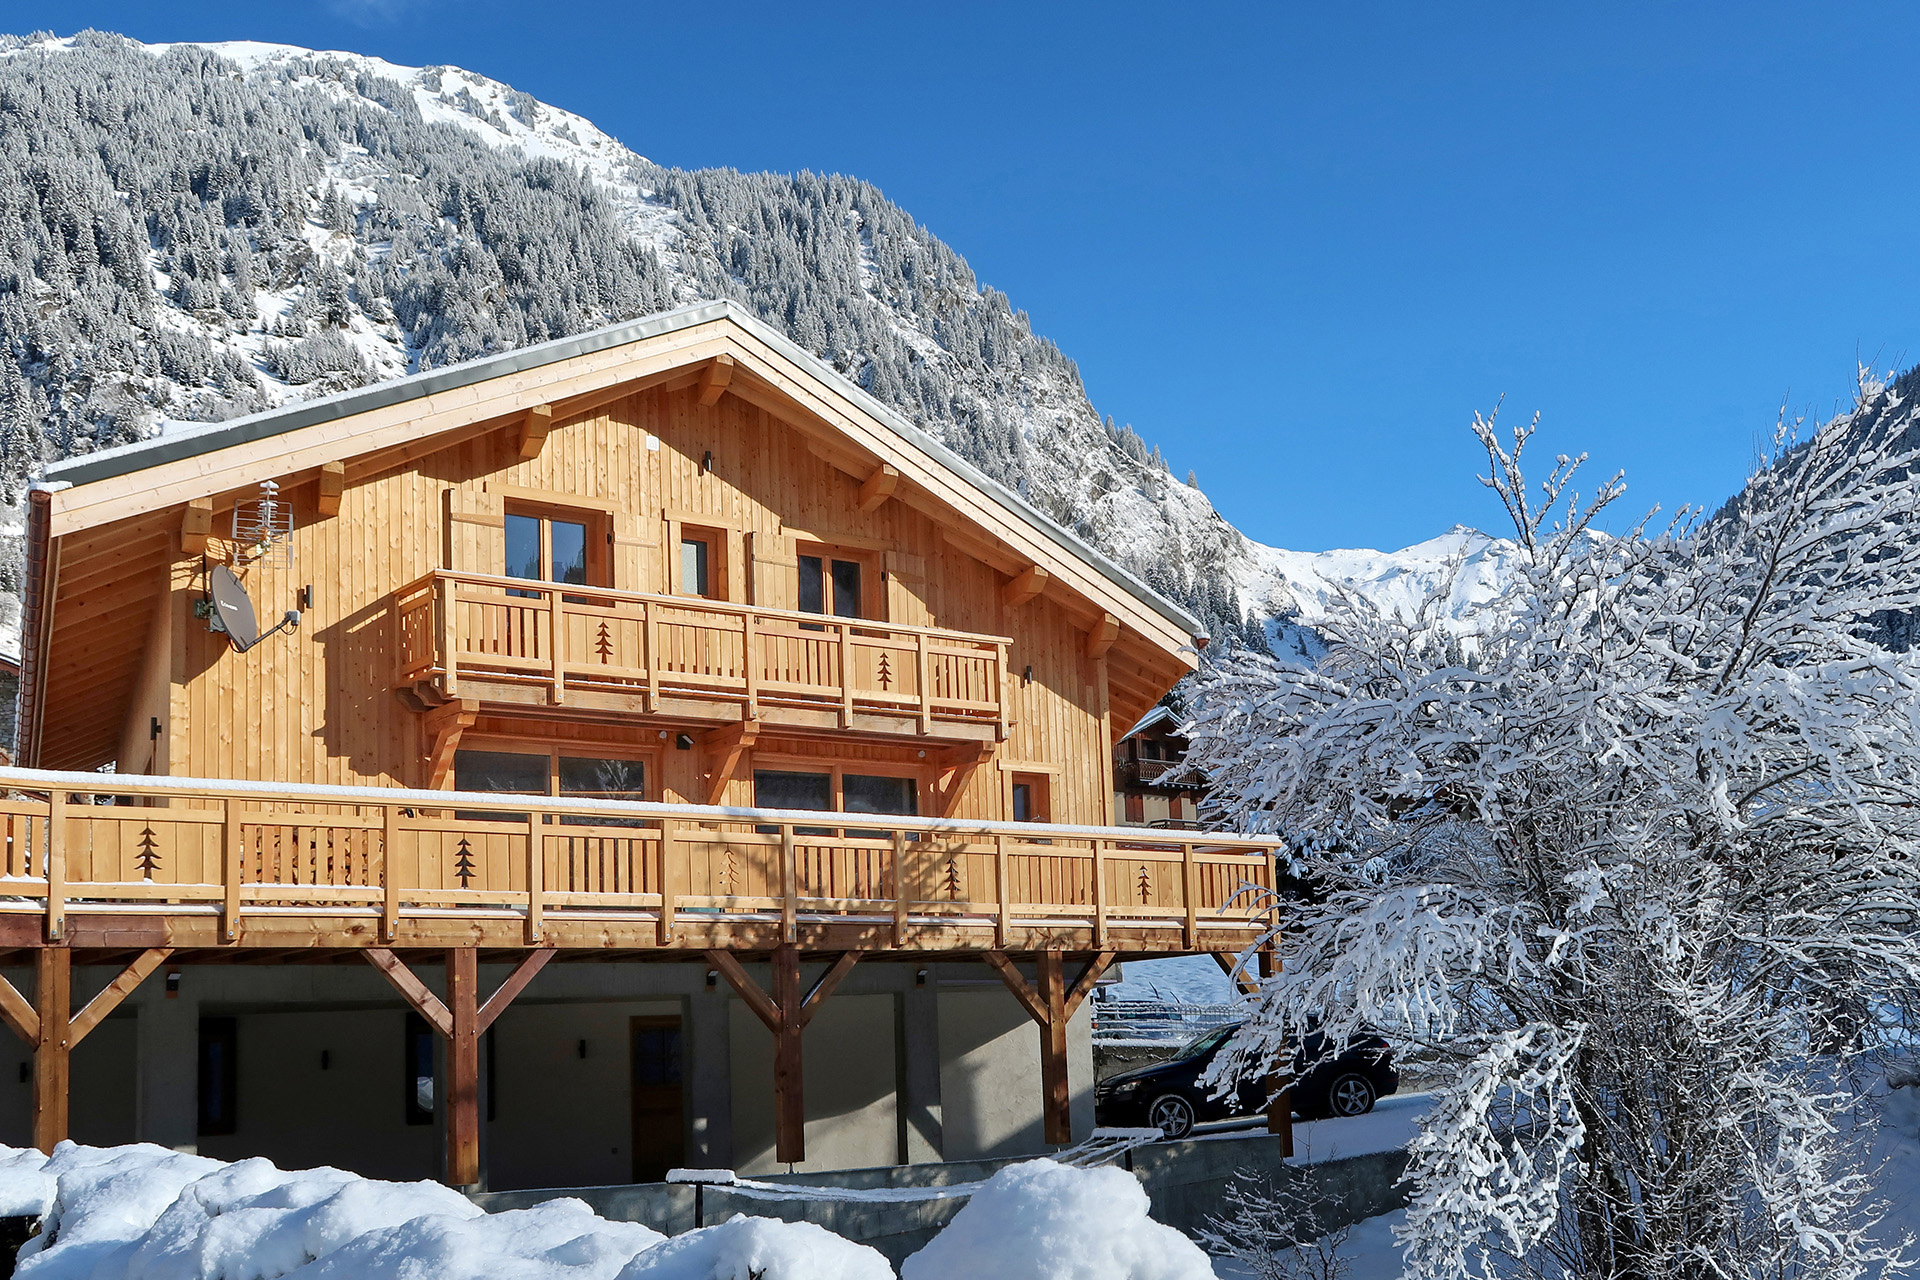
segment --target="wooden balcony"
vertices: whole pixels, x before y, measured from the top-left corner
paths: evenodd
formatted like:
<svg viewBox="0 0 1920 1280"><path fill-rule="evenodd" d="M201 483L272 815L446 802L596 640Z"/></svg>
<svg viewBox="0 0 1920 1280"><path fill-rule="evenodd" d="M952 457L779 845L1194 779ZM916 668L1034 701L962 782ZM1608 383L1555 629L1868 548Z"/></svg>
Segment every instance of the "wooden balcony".
<svg viewBox="0 0 1920 1280"><path fill-rule="evenodd" d="M941 952L1106 951L1139 954L1236 951L1259 938L1271 906L1275 841L1213 834L872 816L842 827L849 815L372 788L345 788L0 769L4 876L0 876L0 948L61 941L78 948L179 948L552 947L660 954L716 949Z"/></svg>
<svg viewBox="0 0 1920 1280"><path fill-rule="evenodd" d="M397 662L395 685L430 703L462 698L718 721L759 720L805 729L998 742L1006 734L1006 638L745 606L693 597L663 596L575 586L559 591L526 580L438 571L395 593L391 601Z"/></svg>

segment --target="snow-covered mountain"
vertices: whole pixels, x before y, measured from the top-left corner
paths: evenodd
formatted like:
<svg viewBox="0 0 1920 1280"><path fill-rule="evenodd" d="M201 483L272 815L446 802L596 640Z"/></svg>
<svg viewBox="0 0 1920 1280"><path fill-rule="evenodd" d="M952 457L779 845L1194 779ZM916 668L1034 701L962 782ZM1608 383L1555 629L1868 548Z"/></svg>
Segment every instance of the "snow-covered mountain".
<svg viewBox="0 0 1920 1280"><path fill-rule="evenodd" d="M1073 364L954 252L868 184L844 177L677 170L653 164L583 119L472 72L248 42L152 46L97 32L61 39L44 34L0 41L0 346L0 500L9 510L0 538L18 543L17 501L25 480L47 461L149 434L427 368L716 295L739 300L1165 592L1193 607L1226 643L1297 643L1287 619L1310 626L1336 584L1394 606L1463 562L1453 594L1460 608L1491 593L1508 550L1465 528L1400 552L1290 553L1248 541L1131 430L1095 413ZM17 547L0 550L0 592L17 588Z"/></svg>

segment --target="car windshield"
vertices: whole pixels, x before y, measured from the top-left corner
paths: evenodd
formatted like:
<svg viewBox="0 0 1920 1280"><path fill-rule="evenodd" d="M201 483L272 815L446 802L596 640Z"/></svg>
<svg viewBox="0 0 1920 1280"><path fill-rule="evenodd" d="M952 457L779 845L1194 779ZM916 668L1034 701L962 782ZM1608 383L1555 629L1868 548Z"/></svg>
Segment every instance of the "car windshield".
<svg viewBox="0 0 1920 1280"><path fill-rule="evenodd" d="M1184 1060L1213 1052L1230 1037L1239 1028L1236 1024L1221 1027L1209 1032L1186 1045L1176 1056L1176 1060Z"/></svg>

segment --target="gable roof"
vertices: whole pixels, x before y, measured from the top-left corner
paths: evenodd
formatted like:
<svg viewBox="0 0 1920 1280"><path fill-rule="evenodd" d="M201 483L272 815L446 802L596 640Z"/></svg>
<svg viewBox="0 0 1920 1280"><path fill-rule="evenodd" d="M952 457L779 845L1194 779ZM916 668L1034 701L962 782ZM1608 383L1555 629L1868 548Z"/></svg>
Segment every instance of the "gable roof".
<svg viewBox="0 0 1920 1280"><path fill-rule="evenodd" d="M233 420L175 429L154 438L58 463L29 496L19 742L24 760L40 765L48 715L58 716L60 764L83 768L112 757L151 618L134 602L114 603L116 585L145 581L176 558L184 504L210 499L219 511L270 478L290 487L316 479L325 464L346 463L350 483L481 434L527 423L530 409L548 407L556 424L638 391L691 386L725 358L733 363L727 389L803 435L808 449L850 476L891 483L891 496L931 518L955 547L1043 594L1089 635L1089 654L1115 649L1109 672L1116 720L1150 706L1193 661L1202 626L1194 617L733 302L709 302ZM70 635L75 616L89 618L89 630ZM84 687L84 709L67 705Z"/></svg>
<svg viewBox="0 0 1920 1280"><path fill-rule="evenodd" d="M436 397L445 398L508 375L534 372L722 321L740 328L897 437L900 443L934 462L1066 554L1094 568L1112 588L1154 611L1189 638L1204 637L1203 623L1138 578L824 363L734 302L721 300L693 304L660 314L227 421L175 429L155 437L59 462L47 468L42 486L62 491L54 500L53 537L102 522L85 519L82 495L68 492L172 464L186 463L241 446L287 437L306 429ZM164 506L220 491L209 489L170 495Z"/></svg>

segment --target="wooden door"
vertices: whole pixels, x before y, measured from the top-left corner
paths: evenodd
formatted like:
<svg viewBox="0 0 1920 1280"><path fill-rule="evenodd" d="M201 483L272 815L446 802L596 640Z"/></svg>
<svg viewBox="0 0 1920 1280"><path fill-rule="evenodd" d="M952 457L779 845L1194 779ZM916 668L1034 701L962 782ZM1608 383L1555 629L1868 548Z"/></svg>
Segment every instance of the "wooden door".
<svg viewBox="0 0 1920 1280"><path fill-rule="evenodd" d="M683 1085L683 1048L681 1019L677 1016L632 1017L631 1022L631 1093L633 1176L635 1182L663 1181L668 1171L685 1163L685 1131Z"/></svg>

